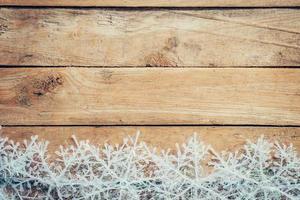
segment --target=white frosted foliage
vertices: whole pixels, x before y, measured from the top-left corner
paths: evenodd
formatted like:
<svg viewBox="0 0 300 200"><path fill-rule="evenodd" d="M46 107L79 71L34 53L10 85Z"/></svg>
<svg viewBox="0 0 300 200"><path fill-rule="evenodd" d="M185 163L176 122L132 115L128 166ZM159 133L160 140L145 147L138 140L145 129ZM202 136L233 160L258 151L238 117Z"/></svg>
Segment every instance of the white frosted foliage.
<svg viewBox="0 0 300 200"><path fill-rule="evenodd" d="M74 145L59 148L52 160L47 153L48 142L38 141L36 136L29 141L24 141L21 145L0 136L0 199L41 199L46 200L59 199L63 200L72 199L86 199L90 200L101 199L162 199L194 200L203 199L211 200L218 199L291 199L300 200L300 160L292 146L287 146L269 142L262 137L255 142L249 142L238 152L229 152L217 153L211 147L204 144L195 134L184 145L177 145L176 151L163 150L159 152L142 142L138 142L138 134L134 137L126 137L121 145L112 145L106 144L100 147L92 145L87 141L79 141L74 137Z"/></svg>

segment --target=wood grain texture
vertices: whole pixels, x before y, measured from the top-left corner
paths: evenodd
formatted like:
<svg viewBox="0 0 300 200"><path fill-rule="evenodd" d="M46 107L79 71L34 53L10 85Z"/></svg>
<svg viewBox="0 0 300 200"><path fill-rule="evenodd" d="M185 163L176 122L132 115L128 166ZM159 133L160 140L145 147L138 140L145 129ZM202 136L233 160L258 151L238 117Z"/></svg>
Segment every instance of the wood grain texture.
<svg viewBox="0 0 300 200"><path fill-rule="evenodd" d="M50 141L49 152L55 152L60 145L73 144L72 135L75 135L78 140L90 140L92 144L101 145L105 143L116 144L121 144L123 137L130 135L133 136L139 131L141 132L140 139L153 146L164 149L170 148L174 149L176 143L180 144L195 133L197 133L204 142L211 145L215 150L219 151L228 150L232 151L238 149L248 140L254 141L262 135L266 138L272 141L278 141L287 144L293 143L296 149L300 152L300 128L286 128L242 127L191 127L187 126L183 127L146 127L131 127L126 126L122 127L4 127L0 132L2 136L6 136L16 141L22 141L29 138L34 135L38 135L40 139Z"/></svg>
<svg viewBox="0 0 300 200"><path fill-rule="evenodd" d="M233 67L248 66L300 66L300 9L251 9L201 10L136 10L76 9L26 9L0 8L0 65L16 66L21 65L46 66L107 66L111 67L118 66L182 66L186 67L217 66L229 66Z"/></svg>
<svg viewBox="0 0 300 200"><path fill-rule="evenodd" d="M156 125L165 124L243 124L266 125L300 125L300 69L279 69L273 68L267 69L239 68L110 68L4 68L0 70L0 124L5 125L118 125L152 124Z"/></svg>
<svg viewBox="0 0 300 200"><path fill-rule="evenodd" d="M121 6L130 7L166 7L265 7L288 6L300 6L300 0L0 0L0 5L5 5L28 6L108 6L117 7Z"/></svg>

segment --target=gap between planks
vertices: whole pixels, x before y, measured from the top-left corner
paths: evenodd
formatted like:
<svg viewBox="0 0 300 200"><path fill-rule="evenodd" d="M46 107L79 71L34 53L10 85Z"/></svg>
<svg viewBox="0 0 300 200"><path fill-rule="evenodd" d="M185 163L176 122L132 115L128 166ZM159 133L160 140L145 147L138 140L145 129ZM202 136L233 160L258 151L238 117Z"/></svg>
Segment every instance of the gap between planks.
<svg viewBox="0 0 300 200"><path fill-rule="evenodd" d="M142 0L144 1L138 0L87 0L83 1L73 0L22 0L0 0L0 5L17 6L71 6L100 7L160 7L287 7L291 7L300 6L300 1L298 0L250 0L252 1L246 0Z"/></svg>
<svg viewBox="0 0 300 200"><path fill-rule="evenodd" d="M263 69L299 69L300 65L298 66L238 66L234 67L230 66L178 66L174 67L170 66L157 66L153 67L137 66L84 66L76 65L60 66L42 65L44 66L38 65L22 65L18 66L14 65L0 65L0 68L6 69L9 68L11 69L16 68L14 69L21 68L33 68L31 69L38 68L52 68L50 69L59 68L92 68L105 69L109 69L114 68L114 69L118 68L122 69L123 68L136 68L153 69L158 68L177 69L181 69L188 68L195 69L199 68L206 69L218 68L223 69L221 68L230 69L238 68L251 69L256 69L254 68Z"/></svg>
<svg viewBox="0 0 300 200"><path fill-rule="evenodd" d="M76 125L77 124L71 125L58 124L52 125L32 125L28 124L24 125L20 125L16 124L17 125L0 125L2 127L17 127L22 128L22 127L26 128L33 127L33 128L38 127L47 127L51 128L58 127L92 127L96 128L107 127L137 127L135 128L142 127L235 127L239 128L242 127L246 127L251 128L249 127L268 128L300 128L300 125L271 125L267 124L263 125L255 124L172 124L122 124L105 124L99 125L95 124L81 125L80 124Z"/></svg>

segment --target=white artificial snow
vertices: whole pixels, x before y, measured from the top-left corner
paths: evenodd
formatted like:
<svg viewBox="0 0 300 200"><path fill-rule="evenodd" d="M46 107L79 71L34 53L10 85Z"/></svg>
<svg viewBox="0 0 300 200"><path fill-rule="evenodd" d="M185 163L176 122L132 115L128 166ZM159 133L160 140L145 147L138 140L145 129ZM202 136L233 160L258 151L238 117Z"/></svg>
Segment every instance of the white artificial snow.
<svg viewBox="0 0 300 200"><path fill-rule="evenodd" d="M115 146L107 144L100 148L93 145L86 141L78 141L74 138L75 146L61 147L56 153L55 159L49 159L47 152L47 142L38 141L36 137L32 137L30 141L25 141L21 145L0 136L0 199L48 199L86 199L90 200L103 199L151 199L165 200L174 199L183 200L243 199L264 199L273 200L289 199L300 200L300 160L292 146L287 146L271 143L261 137L254 143L248 142L241 151L232 153L217 153L209 146L202 143L196 135L190 138L187 143L177 147L176 152L164 151L158 152L144 143L138 141L138 136L125 138L122 145Z"/></svg>

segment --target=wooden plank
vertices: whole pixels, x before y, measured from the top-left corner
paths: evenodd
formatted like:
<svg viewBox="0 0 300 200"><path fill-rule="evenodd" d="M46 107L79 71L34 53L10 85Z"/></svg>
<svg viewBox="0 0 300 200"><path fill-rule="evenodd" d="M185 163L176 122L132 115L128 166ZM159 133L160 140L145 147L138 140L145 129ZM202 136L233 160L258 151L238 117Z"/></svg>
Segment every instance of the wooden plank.
<svg viewBox="0 0 300 200"><path fill-rule="evenodd" d="M69 66L162 66L182 66L186 67L197 66L228 66L232 67L249 66L299 66L300 60L300 9L262 9L190 10L146 10L142 11L134 10L80 9L25 9L1 8L0 13L0 65Z"/></svg>
<svg viewBox="0 0 300 200"><path fill-rule="evenodd" d="M281 6L279 7L292 6L300 6L300 0L238 0L0 0L0 5L28 6L101 6L118 7L122 6L129 7L270 7L274 7Z"/></svg>
<svg viewBox="0 0 300 200"><path fill-rule="evenodd" d="M300 69L265 68L263 69L245 68L129 68L3 68L0 71L0 124L5 125L105 125L152 124L156 125L165 124L238 124L271 125L300 125Z"/></svg>
<svg viewBox="0 0 300 200"><path fill-rule="evenodd" d="M60 145L73 144L71 137L75 135L78 140L90 140L92 144L99 145L106 143L115 144L120 144L123 138L129 135L134 136L137 131L141 131L140 140L159 148L165 149L169 148L174 149L176 143L180 144L186 141L186 139L193 135L193 133L197 133L204 142L211 145L215 150L219 151L228 150L232 151L238 149L248 140L254 141L262 135L271 141L278 141L287 144L293 143L296 149L300 152L300 128L276 128L254 127L201 127L197 126L191 127L187 126L183 127L176 127L172 126L166 127L134 127L126 126L122 127L3 127L2 132L2 136L6 136L13 140L21 142L25 139L29 139L32 135L38 135L40 139L50 141L49 152L55 152Z"/></svg>

